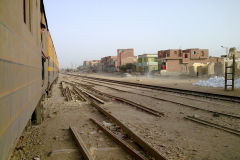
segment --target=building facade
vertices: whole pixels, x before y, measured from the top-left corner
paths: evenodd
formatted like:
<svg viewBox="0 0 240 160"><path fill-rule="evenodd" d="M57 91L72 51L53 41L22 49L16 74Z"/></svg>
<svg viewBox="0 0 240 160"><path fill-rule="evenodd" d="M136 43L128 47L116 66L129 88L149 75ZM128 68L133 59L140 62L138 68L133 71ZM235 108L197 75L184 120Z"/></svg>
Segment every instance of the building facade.
<svg viewBox="0 0 240 160"><path fill-rule="evenodd" d="M95 72L99 71L100 66L99 68L100 64L100 60L91 60L89 61L84 61L83 64L83 69L86 71L91 71Z"/></svg>
<svg viewBox="0 0 240 160"><path fill-rule="evenodd" d="M135 63L137 62L137 58L138 57L134 56L134 49L118 49L117 52L117 68L119 72L120 67L129 63Z"/></svg>
<svg viewBox="0 0 240 160"><path fill-rule="evenodd" d="M148 72L157 71L158 69L158 60L157 62L158 55L156 54L143 54L138 56L138 61L136 65L136 68L137 72Z"/></svg>
<svg viewBox="0 0 240 160"><path fill-rule="evenodd" d="M188 68L194 64L195 63L207 63L209 59L209 54L208 49L203 49L194 48L190 49L186 49L184 50L178 49L174 49L164 50L158 51L158 58L161 62L162 65L165 65L165 68L167 72L189 72Z"/></svg>
<svg viewBox="0 0 240 160"><path fill-rule="evenodd" d="M102 67L102 71L107 72L113 72L117 71L117 56L109 56L101 58L101 61L100 62Z"/></svg>

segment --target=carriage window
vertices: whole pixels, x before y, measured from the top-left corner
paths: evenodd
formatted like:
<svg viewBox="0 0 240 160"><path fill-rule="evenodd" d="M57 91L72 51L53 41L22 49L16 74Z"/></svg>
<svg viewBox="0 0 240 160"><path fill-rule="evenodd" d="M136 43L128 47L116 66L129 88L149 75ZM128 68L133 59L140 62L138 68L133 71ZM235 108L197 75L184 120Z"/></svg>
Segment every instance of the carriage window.
<svg viewBox="0 0 240 160"><path fill-rule="evenodd" d="M23 14L24 22L26 25L26 0L23 0Z"/></svg>
<svg viewBox="0 0 240 160"><path fill-rule="evenodd" d="M32 27L32 23L31 25L32 19L32 0L29 0L29 29L31 33Z"/></svg>

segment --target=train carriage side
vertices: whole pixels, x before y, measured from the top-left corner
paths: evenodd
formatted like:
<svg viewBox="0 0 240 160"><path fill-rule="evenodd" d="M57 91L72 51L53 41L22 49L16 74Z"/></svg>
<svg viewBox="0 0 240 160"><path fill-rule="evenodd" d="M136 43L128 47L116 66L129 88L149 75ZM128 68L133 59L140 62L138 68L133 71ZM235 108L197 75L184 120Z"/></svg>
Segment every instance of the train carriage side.
<svg viewBox="0 0 240 160"><path fill-rule="evenodd" d="M58 61L56 53L53 42L49 31L48 33L48 55L50 58L48 62L48 79L49 87L51 86L53 82L57 79L58 75L59 68Z"/></svg>
<svg viewBox="0 0 240 160"><path fill-rule="evenodd" d="M45 80L43 85L42 77L41 50L42 46L47 52L48 37L46 32L42 37L40 31L40 23L47 24L44 8L42 0L0 0L0 159L4 160L9 158L10 154L16 143L16 141L19 137L30 119L34 111L39 105L41 101L42 95L45 91L48 84L48 63L45 61ZM56 56L53 61L57 61Z"/></svg>

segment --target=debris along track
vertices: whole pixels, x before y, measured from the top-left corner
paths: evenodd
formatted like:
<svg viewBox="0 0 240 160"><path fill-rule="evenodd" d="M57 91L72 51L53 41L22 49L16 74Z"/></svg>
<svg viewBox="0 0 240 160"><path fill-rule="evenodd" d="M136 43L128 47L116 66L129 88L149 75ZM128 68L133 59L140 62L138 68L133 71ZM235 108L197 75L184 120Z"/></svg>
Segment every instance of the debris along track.
<svg viewBox="0 0 240 160"><path fill-rule="evenodd" d="M155 158L153 159L165 160L166 158L162 155L155 149L152 147L140 137L137 135L130 129L119 120L106 110L102 107L101 108L100 104L104 104L105 102L83 89L77 87L72 83L70 84L74 86L74 87L81 91L87 97L87 101L99 111L107 117L109 118L109 120L115 123L116 128L120 128L116 126L120 126L121 129L123 133L120 133L120 134L120 135L125 134L130 138L129 140L121 139L117 136L119 133L115 133L117 132L121 132L114 129L116 131L114 132L113 132L105 127L101 123L96 120L92 118L91 119L92 123L93 122L99 127L108 135L118 144L127 152L131 155L136 159L145 160ZM85 148L83 144L82 146L84 147L80 147L82 152L84 151L86 147ZM136 143L132 143L132 141L134 142Z"/></svg>
<svg viewBox="0 0 240 160"><path fill-rule="evenodd" d="M216 108L216 106L214 106L216 109L206 109L208 108L212 108L209 106L207 107L198 107L194 105L189 105L192 103L188 103L188 104L175 100L171 100L171 98L161 98L149 95L138 93L131 91L128 90L128 91L108 86L95 83L89 82L92 84L93 84L105 87L115 91L120 92L128 93L142 96L151 98L157 100L168 102L178 105L191 108L195 110L199 110L211 113L215 115L220 115L232 118L240 119L240 115L235 115L237 114L231 113L229 112L229 108L225 108L225 111L221 112L215 110L218 110L219 108L219 106ZM90 90L94 90L94 91L104 95L106 96L110 96L114 97L115 96L105 93L101 92L93 88ZM210 102L206 102L204 103L208 103ZM87 81L86 81L86 82L90 83ZM200 105L202 106L202 104Z"/></svg>
<svg viewBox="0 0 240 160"><path fill-rule="evenodd" d="M132 86L138 87L151 89L154 90L158 90L163 91L176 93L180 94L189 95L200 97L203 97L211 99L215 99L224 101L228 101L233 102L240 103L240 97L234 96L226 95L211 93L204 92L198 91L189 90L183 89L173 88L160 86L145 84L129 82L123 81L115 80L100 78L77 75L69 74L67 75L74 76L89 79L97 80L105 82L109 82L118 84L122 84Z"/></svg>

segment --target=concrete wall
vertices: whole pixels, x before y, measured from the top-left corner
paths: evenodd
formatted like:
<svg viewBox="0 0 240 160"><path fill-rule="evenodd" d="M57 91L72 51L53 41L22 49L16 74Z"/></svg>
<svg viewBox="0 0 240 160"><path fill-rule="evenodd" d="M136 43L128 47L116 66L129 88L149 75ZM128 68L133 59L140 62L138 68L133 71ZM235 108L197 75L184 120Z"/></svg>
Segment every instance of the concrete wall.
<svg viewBox="0 0 240 160"><path fill-rule="evenodd" d="M201 63L194 63L188 67L189 71L189 75L194 76L196 76L200 74L202 75L205 71L204 70L206 66L207 68L207 64ZM200 70L199 66L200 67L203 66ZM202 73L199 73L200 72Z"/></svg>
<svg viewBox="0 0 240 160"><path fill-rule="evenodd" d="M216 63L212 62L210 63L209 63L207 67L208 67L207 71L207 75L210 76L215 74L214 68L215 64Z"/></svg>
<svg viewBox="0 0 240 160"><path fill-rule="evenodd" d="M225 70L225 66L224 62L218 62L216 63L215 63L214 67L214 71L216 76L224 76Z"/></svg>
<svg viewBox="0 0 240 160"><path fill-rule="evenodd" d="M198 66L197 69L197 76L206 76L208 73L208 66L206 65L204 66Z"/></svg>

